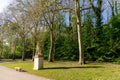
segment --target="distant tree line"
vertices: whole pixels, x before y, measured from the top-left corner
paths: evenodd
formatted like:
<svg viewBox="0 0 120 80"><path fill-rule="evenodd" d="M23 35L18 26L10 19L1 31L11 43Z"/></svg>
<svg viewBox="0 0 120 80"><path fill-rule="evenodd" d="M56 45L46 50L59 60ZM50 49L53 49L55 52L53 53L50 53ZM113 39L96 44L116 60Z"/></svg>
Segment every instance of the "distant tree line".
<svg viewBox="0 0 120 80"><path fill-rule="evenodd" d="M49 62L53 62L55 60L72 60L74 61L79 60L79 64L84 64L85 61L95 61L120 62L120 29L120 14L119 7L120 9L119 1L110 0L106 1L102 0L16 0L13 5L12 3L8 8L1 16L0 39L0 58L4 58L19 59L26 60L24 59L28 58L32 59L35 56L36 52L36 45L38 45L41 52L44 57L45 60L46 58Z"/></svg>

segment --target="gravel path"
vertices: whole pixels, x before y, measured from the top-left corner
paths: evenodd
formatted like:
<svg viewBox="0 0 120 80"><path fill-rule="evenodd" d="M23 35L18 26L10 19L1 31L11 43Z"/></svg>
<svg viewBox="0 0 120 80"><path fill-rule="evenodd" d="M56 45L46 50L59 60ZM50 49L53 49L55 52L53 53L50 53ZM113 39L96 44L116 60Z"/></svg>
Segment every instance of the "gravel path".
<svg viewBox="0 0 120 80"><path fill-rule="evenodd" d="M25 72L19 72L12 69L6 68L7 67L0 66L0 80L49 80L51 79L42 78L44 77L39 77L34 75L28 74Z"/></svg>

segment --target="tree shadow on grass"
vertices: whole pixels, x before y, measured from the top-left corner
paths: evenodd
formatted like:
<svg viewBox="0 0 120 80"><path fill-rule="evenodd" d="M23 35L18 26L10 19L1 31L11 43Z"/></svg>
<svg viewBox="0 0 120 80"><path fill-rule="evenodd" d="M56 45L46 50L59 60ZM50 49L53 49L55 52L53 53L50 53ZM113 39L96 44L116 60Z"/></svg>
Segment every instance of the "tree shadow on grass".
<svg viewBox="0 0 120 80"><path fill-rule="evenodd" d="M74 67L53 67L43 68L46 69L66 69L79 68L105 68L102 66L74 66L76 67L72 66Z"/></svg>

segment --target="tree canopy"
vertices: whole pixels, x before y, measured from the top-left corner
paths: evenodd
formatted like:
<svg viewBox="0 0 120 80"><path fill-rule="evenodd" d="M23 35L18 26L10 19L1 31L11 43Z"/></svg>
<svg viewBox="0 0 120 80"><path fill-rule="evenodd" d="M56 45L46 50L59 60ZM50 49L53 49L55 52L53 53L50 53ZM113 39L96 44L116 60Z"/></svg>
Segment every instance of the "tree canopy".
<svg viewBox="0 0 120 80"><path fill-rule="evenodd" d="M22 58L23 61L27 58L33 58L36 53L36 46L40 45L39 46L39 48L44 58L51 62L55 60L79 60L79 63L82 64L86 61L115 61L119 62L120 60L120 33L119 35L120 29L120 10L119 12L120 5L118 0L114 1L115 0L106 0L108 1L100 0L15 0L14 4L10 4L7 9L2 15L4 14L4 16L0 17L1 24L0 27L0 58L10 58L15 59Z"/></svg>

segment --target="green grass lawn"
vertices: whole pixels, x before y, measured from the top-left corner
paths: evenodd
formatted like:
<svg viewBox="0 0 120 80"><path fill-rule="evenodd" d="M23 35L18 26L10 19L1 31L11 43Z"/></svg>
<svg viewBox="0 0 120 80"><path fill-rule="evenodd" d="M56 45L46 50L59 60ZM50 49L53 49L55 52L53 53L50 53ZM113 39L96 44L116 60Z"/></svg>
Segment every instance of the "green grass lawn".
<svg viewBox="0 0 120 80"><path fill-rule="evenodd" d="M17 67L15 66L20 67L27 71L28 73L33 74L44 77L56 80L120 80L120 65L109 63L92 63L86 64L82 66L79 65L78 62L67 62L57 61L52 63L48 63L46 60L44 63L44 69L40 70L37 71L33 70L33 62L31 61L26 61L24 62L21 61L17 62L13 62L2 64L1 65L11 68L12 68Z"/></svg>

